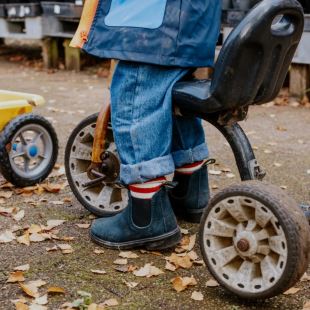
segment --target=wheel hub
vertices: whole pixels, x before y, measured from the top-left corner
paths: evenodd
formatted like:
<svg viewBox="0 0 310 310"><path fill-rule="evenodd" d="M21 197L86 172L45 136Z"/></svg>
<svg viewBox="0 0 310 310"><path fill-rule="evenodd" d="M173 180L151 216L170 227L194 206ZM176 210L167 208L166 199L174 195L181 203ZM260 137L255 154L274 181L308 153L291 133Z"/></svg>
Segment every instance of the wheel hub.
<svg viewBox="0 0 310 310"><path fill-rule="evenodd" d="M257 242L255 236L253 232L247 231L243 230L245 231L239 231L236 236L234 240L234 245L236 249L240 255L241 256L245 258L250 258L257 253L257 246L258 248Z"/></svg>
<svg viewBox="0 0 310 310"><path fill-rule="evenodd" d="M39 150L37 145L35 144L31 144L27 145L27 147L26 152L28 156L30 159L34 159L38 157L39 153Z"/></svg>

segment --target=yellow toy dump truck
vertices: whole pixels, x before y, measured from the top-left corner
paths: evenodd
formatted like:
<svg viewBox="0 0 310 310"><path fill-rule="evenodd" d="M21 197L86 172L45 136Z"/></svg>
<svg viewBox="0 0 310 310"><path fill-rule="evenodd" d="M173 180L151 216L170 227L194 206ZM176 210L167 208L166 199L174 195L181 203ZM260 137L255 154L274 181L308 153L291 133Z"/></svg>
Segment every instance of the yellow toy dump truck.
<svg viewBox="0 0 310 310"><path fill-rule="evenodd" d="M44 105L45 101L43 97L36 95L24 93L0 90L0 173L11 183L19 187L32 186L44 180L50 173L56 162L58 154L58 139L55 131L51 123L41 116L33 114L32 110L36 107Z"/></svg>

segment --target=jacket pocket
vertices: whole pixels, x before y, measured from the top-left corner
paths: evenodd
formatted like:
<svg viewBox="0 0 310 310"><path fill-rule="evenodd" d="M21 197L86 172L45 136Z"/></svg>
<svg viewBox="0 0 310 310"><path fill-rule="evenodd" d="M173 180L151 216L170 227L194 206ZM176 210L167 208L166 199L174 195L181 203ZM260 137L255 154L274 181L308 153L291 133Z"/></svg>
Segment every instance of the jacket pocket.
<svg viewBox="0 0 310 310"><path fill-rule="evenodd" d="M149 0L145 1L141 0L112 0L109 12L105 18L105 25L112 27L131 27L153 29L157 29L163 24L167 3L168 0Z"/></svg>

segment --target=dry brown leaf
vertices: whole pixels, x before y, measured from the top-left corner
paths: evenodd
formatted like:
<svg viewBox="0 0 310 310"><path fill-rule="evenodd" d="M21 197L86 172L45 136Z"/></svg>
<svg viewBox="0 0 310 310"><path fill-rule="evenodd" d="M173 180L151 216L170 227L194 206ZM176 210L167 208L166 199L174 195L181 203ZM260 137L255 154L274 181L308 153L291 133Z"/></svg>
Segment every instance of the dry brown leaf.
<svg viewBox="0 0 310 310"><path fill-rule="evenodd" d="M29 283L27 284L19 283L20 286L24 292L25 293L29 296L35 298L39 296L38 291L38 287L30 283L29 285Z"/></svg>
<svg viewBox="0 0 310 310"><path fill-rule="evenodd" d="M218 287L219 285L219 284L216 280L212 279L211 279L207 281L206 284L207 287Z"/></svg>
<svg viewBox="0 0 310 310"><path fill-rule="evenodd" d="M126 258L122 259L124 258L120 259L116 259L113 263L113 264L120 265L127 265L128 264L128 260Z"/></svg>
<svg viewBox="0 0 310 310"><path fill-rule="evenodd" d="M145 277L149 278L150 277L157 276L164 273L163 271L149 263L143 267L138 270L133 271L133 274L138 277Z"/></svg>
<svg viewBox="0 0 310 310"><path fill-rule="evenodd" d="M47 253L48 252L57 251L59 249L57 245L54 246L50 248L46 248Z"/></svg>
<svg viewBox="0 0 310 310"><path fill-rule="evenodd" d="M302 310L310 310L310 300L306 301L304 305Z"/></svg>
<svg viewBox="0 0 310 310"><path fill-rule="evenodd" d="M140 257L136 254L130 251L123 251L119 253L119 256L123 258L132 259L138 258Z"/></svg>
<svg viewBox="0 0 310 310"><path fill-rule="evenodd" d="M301 281L303 282L310 281L310 275L309 275L306 273L302 276Z"/></svg>
<svg viewBox="0 0 310 310"><path fill-rule="evenodd" d="M42 229L40 225L34 224L30 224L32 225L28 228L28 232L31 234L38 233L42 231Z"/></svg>
<svg viewBox="0 0 310 310"><path fill-rule="evenodd" d="M48 304L48 298L47 294L40 297L37 297L34 302L36 304L40 305L44 305Z"/></svg>
<svg viewBox="0 0 310 310"><path fill-rule="evenodd" d="M55 206L64 205L64 202L62 201L57 201L59 200L55 201L51 201L48 203L55 205Z"/></svg>
<svg viewBox="0 0 310 310"><path fill-rule="evenodd" d="M65 186L65 184L56 184L46 183L41 185L44 190L50 193L57 193L61 191Z"/></svg>
<svg viewBox="0 0 310 310"><path fill-rule="evenodd" d="M125 280L123 280L123 282L127 287L131 288L135 288L139 283L135 282L128 282Z"/></svg>
<svg viewBox="0 0 310 310"><path fill-rule="evenodd" d="M18 301L14 303L15 305L15 309L18 310L29 310L29 306L24 303L20 301Z"/></svg>
<svg viewBox="0 0 310 310"><path fill-rule="evenodd" d="M301 289L299 288L293 287L289 289L282 294L286 295L293 295L300 291Z"/></svg>
<svg viewBox="0 0 310 310"><path fill-rule="evenodd" d="M26 211L22 210L20 211L14 215L13 214L13 218L15 221L19 221L24 218L25 214L25 212Z"/></svg>
<svg viewBox="0 0 310 310"><path fill-rule="evenodd" d="M203 301L204 297L202 293L197 291L194 291L191 296L191 300L192 299L196 301Z"/></svg>
<svg viewBox="0 0 310 310"><path fill-rule="evenodd" d="M12 197L13 193L12 191L0 191L0 198L8 199Z"/></svg>
<svg viewBox="0 0 310 310"><path fill-rule="evenodd" d="M71 245L67 244L57 244L57 245L61 250L63 254L69 254L74 252L74 251Z"/></svg>
<svg viewBox="0 0 310 310"><path fill-rule="evenodd" d="M16 209L11 207L10 208L4 207L0 207L0 215L7 216L11 215L14 211Z"/></svg>
<svg viewBox="0 0 310 310"><path fill-rule="evenodd" d="M96 249L94 251L95 254L104 254L104 250Z"/></svg>
<svg viewBox="0 0 310 310"><path fill-rule="evenodd" d="M29 306L29 310L47 310L48 308L46 306L40 305L34 303Z"/></svg>
<svg viewBox="0 0 310 310"><path fill-rule="evenodd" d="M109 299L100 304L99 306L109 306L107 307L117 306L119 304L117 300L113 298L111 299Z"/></svg>
<svg viewBox="0 0 310 310"><path fill-rule="evenodd" d="M222 171L218 170L213 170L211 169L208 171L210 175L221 175L222 173Z"/></svg>
<svg viewBox="0 0 310 310"><path fill-rule="evenodd" d="M92 273L101 275L106 274L106 271L104 270L97 270L91 269L91 271Z"/></svg>
<svg viewBox="0 0 310 310"><path fill-rule="evenodd" d="M21 282L25 281L24 274L24 272L22 271L16 271L12 273L11 273L7 281L7 283L12 283Z"/></svg>
<svg viewBox="0 0 310 310"><path fill-rule="evenodd" d="M189 230L181 228L182 229L180 229L182 234L184 235L188 235L189 234Z"/></svg>
<svg viewBox="0 0 310 310"><path fill-rule="evenodd" d="M191 277L187 277L181 278L183 277L177 277L171 280L173 287L177 292L179 292L183 291L189 287L187 286L193 286L197 285L197 283L196 279L192 276Z"/></svg>
<svg viewBox="0 0 310 310"><path fill-rule="evenodd" d="M7 243L11 242L16 239L16 237L14 233L11 231L7 230L5 231L1 234L0 235L0 243Z"/></svg>
<svg viewBox="0 0 310 310"><path fill-rule="evenodd" d="M49 287L47 291L47 293L52 294L65 294L65 290L63 288L59 287Z"/></svg>
<svg viewBox="0 0 310 310"><path fill-rule="evenodd" d="M41 242L46 240L46 238L43 234L33 233L35 234L31 234L29 237L29 240L32 242Z"/></svg>
<svg viewBox="0 0 310 310"><path fill-rule="evenodd" d="M177 269L175 265L172 264L168 261L166 261L165 269L173 272Z"/></svg>
<svg viewBox="0 0 310 310"><path fill-rule="evenodd" d="M191 268L193 264L189 256L187 255L181 257L174 253L173 252L171 256L166 258L170 263L174 264L177 269L181 267L181 268L186 269L187 269Z"/></svg>
<svg viewBox="0 0 310 310"><path fill-rule="evenodd" d="M44 230L52 230L52 229L61 225L67 221L63 220L48 220L47 223L47 227L44 228Z"/></svg>
<svg viewBox="0 0 310 310"><path fill-rule="evenodd" d="M16 271L28 271L30 269L30 265L29 264L25 264L25 265L18 266L13 269Z"/></svg>
<svg viewBox="0 0 310 310"><path fill-rule="evenodd" d="M87 223L83 223L79 224L76 224L76 226L82 229L88 229L89 228L91 224Z"/></svg>
<svg viewBox="0 0 310 310"><path fill-rule="evenodd" d="M17 238L17 242L21 244L23 244L29 246L30 244L30 236L28 231L26 231L25 234Z"/></svg>

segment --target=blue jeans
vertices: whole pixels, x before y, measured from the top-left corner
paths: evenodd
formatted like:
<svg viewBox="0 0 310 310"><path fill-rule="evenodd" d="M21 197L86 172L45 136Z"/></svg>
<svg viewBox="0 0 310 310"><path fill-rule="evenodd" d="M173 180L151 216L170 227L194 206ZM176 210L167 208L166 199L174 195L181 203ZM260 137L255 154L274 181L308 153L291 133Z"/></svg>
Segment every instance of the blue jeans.
<svg viewBox="0 0 310 310"><path fill-rule="evenodd" d="M120 61L116 68L111 87L112 123L116 145L118 150L121 162L121 181L125 184L141 183L154 178L171 174L178 167L205 159L209 154L205 139L204 132L200 119L174 116L172 112L172 89L175 83L188 73L188 69L165 67L130 62Z"/></svg>

